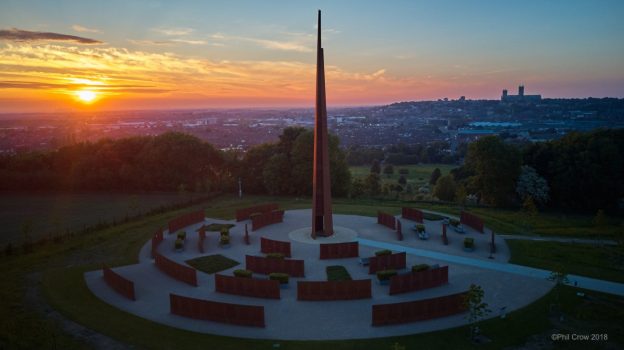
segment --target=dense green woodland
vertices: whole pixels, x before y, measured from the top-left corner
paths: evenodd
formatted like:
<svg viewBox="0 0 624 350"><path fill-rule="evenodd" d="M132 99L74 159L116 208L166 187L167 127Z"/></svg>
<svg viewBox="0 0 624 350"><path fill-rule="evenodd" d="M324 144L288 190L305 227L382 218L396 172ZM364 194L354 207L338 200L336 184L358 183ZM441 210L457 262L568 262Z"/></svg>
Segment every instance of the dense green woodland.
<svg viewBox="0 0 624 350"><path fill-rule="evenodd" d="M63 191L186 191L205 192L212 191L233 192L237 190L239 177L245 193L300 196L310 195L313 157L313 132L306 128L285 128L278 142L258 145L245 153L219 151L209 144L187 134L175 133L82 143L43 153L29 153L0 157L0 191L18 191L58 190ZM444 201L466 202L468 198L481 204L496 206L533 206L594 212L601 208L611 213L621 211L624 188L624 130L598 130L587 133L571 133L558 140L521 147L505 143L499 137L485 137L467 147L464 165L441 177L437 173L432 176L433 196ZM340 150L338 137L330 135L330 163L332 178L332 193L336 196L380 196L380 162L384 164L384 172L393 170L387 165L403 163L380 150L368 150L364 153ZM413 155L422 161L442 161L442 144L429 147L391 146L389 154ZM373 165L373 171L367 179L352 179L347 162L349 156ZM407 185L400 179L394 187L396 191L407 191Z"/></svg>

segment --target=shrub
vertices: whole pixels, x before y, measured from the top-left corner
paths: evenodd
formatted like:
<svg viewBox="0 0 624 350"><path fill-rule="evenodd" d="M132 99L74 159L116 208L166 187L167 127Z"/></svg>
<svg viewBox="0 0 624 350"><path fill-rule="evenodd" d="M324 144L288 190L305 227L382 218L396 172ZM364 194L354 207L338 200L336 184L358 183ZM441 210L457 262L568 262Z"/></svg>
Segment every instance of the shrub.
<svg viewBox="0 0 624 350"><path fill-rule="evenodd" d="M178 238L177 240L176 238L175 245L175 249L177 250L182 249L184 245L184 241L182 239Z"/></svg>
<svg viewBox="0 0 624 350"><path fill-rule="evenodd" d="M417 264L412 266L412 272L416 272L425 271L429 269L431 267L427 264Z"/></svg>
<svg viewBox="0 0 624 350"><path fill-rule="evenodd" d="M379 256L390 255L392 254L392 252L391 250L383 249L385 250L380 250L375 252L375 256Z"/></svg>
<svg viewBox="0 0 624 350"><path fill-rule="evenodd" d="M417 224L416 227L418 233L426 232L425 231L425 226L422 224Z"/></svg>
<svg viewBox="0 0 624 350"><path fill-rule="evenodd" d="M397 271L395 270L381 270L376 273L378 280L382 281L387 280L388 280L393 276L397 275Z"/></svg>
<svg viewBox="0 0 624 350"><path fill-rule="evenodd" d="M229 236L229 228L225 227L223 227L222 229L221 227L220 233L221 237L228 236Z"/></svg>
<svg viewBox="0 0 624 350"><path fill-rule="evenodd" d="M230 243L230 239L229 235L223 235L220 237L219 244L222 245L226 245Z"/></svg>
<svg viewBox="0 0 624 350"><path fill-rule="evenodd" d="M474 239L472 238L465 238L464 241L464 247L470 249L474 248Z"/></svg>
<svg viewBox="0 0 624 350"><path fill-rule="evenodd" d="M289 275L285 273L275 273L275 272L269 274L269 279L272 280L276 280L280 282L280 284L287 284L289 281Z"/></svg>
<svg viewBox="0 0 624 350"><path fill-rule="evenodd" d="M185 231L181 231L177 233L177 238L181 240L185 240L186 238L186 233Z"/></svg>
<svg viewBox="0 0 624 350"><path fill-rule="evenodd" d="M233 271L234 276L238 277L247 278L251 278L252 276L252 272L251 270L241 269L237 269Z"/></svg>
<svg viewBox="0 0 624 350"><path fill-rule="evenodd" d="M452 217L449 221L450 225L454 226L455 227L459 226L460 222L460 221L456 219L452 219Z"/></svg>
<svg viewBox="0 0 624 350"><path fill-rule="evenodd" d="M285 257L283 253L274 252L272 253L267 253L266 256L267 258L280 259L284 259L284 257Z"/></svg>

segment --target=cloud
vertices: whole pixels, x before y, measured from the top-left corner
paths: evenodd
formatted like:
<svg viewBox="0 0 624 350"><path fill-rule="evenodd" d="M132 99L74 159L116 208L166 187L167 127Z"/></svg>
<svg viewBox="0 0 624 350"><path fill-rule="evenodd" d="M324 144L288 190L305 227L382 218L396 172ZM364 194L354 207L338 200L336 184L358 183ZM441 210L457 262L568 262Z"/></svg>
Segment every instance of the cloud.
<svg viewBox="0 0 624 350"><path fill-rule="evenodd" d="M72 42L82 44L102 44L103 42L93 39L70 35L48 32L39 32L29 31L14 28L6 30L0 30L0 40L5 40L19 42L44 41L59 41Z"/></svg>
<svg viewBox="0 0 624 350"><path fill-rule="evenodd" d="M81 32L96 33L100 33L100 30L90 28L86 27L76 24L75 24L71 27L74 31Z"/></svg>
<svg viewBox="0 0 624 350"><path fill-rule="evenodd" d="M207 42L203 40L199 40L181 39L171 39L172 42L181 43L192 45L203 45L207 44Z"/></svg>
<svg viewBox="0 0 624 350"><path fill-rule="evenodd" d="M286 51L306 52L310 52L314 51L311 48L299 43L291 41L282 41L262 39L250 38L239 38L242 40L252 42L262 47L270 49L274 49Z"/></svg>
<svg viewBox="0 0 624 350"><path fill-rule="evenodd" d="M229 36L222 33L215 33L210 36L212 39L220 41L240 41L249 42L264 48L284 51L307 52L312 52L311 44L313 43L313 38L310 34L296 33L283 33L294 39L288 40L276 40L239 36Z"/></svg>
<svg viewBox="0 0 624 350"><path fill-rule="evenodd" d="M151 30L158 33L168 36L182 36L190 34L195 30L191 28L152 28Z"/></svg>
<svg viewBox="0 0 624 350"><path fill-rule="evenodd" d="M257 101L304 101L313 101L314 92L315 64L296 61L240 60L213 60L205 58L188 57L166 52L149 52L111 47L85 47L48 44L44 45L14 44L10 43L0 47L0 85L6 98L16 98L27 95L38 96L42 99L50 94L73 95L75 91L84 88L96 89L102 96L115 95L116 99L133 100L144 98L148 95L163 96L179 105L185 105L183 101L234 101L238 100ZM341 101L357 99L364 101L372 96L382 98L411 95L433 85L410 77L396 78L388 75L384 69L378 69L369 73L346 70L332 65L326 65L326 76L330 98Z"/></svg>

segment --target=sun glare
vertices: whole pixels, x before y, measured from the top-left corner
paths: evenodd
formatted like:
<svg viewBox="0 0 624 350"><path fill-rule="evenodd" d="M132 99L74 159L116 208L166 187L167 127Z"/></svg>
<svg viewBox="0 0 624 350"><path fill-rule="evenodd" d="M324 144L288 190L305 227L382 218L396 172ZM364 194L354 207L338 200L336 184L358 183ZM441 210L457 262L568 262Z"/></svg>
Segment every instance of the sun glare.
<svg viewBox="0 0 624 350"><path fill-rule="evenodd" d="M89 103L93 101L97 96L95 92L94 91L86 90L79 90L81 91L76 91L76 95L78 99L85 103Z"/></svg>

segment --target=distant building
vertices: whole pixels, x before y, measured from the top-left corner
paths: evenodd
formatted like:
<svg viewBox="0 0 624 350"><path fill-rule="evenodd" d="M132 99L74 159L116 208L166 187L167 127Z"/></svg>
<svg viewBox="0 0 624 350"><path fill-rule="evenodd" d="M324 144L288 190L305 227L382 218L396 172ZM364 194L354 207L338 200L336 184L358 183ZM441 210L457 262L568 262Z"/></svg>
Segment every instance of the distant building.
<svg viewBox="0 0 624 350"><path fill-rule="evenodd" d="M541 101L541 95L524 95L524 86L520 85L518 88L518 95L509 95L507 90L505 88L502 92L501 101L504 102L537 102Z"/></svg>

